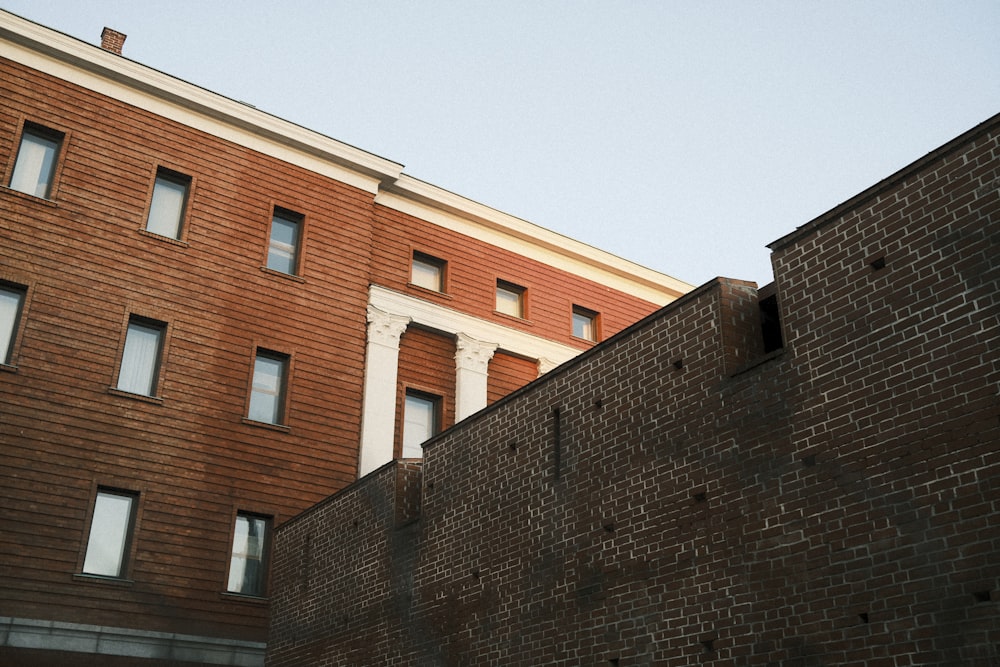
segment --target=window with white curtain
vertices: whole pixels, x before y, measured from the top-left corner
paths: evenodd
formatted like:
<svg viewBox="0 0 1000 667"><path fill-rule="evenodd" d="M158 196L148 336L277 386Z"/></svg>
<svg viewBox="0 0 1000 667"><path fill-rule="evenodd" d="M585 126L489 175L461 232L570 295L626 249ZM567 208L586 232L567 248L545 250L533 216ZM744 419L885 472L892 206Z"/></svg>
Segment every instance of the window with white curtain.
<svg viewBox="0 0 1000 667"><path fill-rule="evenodd" d="M408 390L405 395L402 451L401 458L421 458L423 454L421 444L436 434L439 429L439 417L438 417L440 398L429 394Z"/></svg>
<svg viewBox="0 0 1000 667"><path fill-rule="evenodd" d="M287 368L288 356L258 350L255 360L248 414L248 419L269 424L281 424L283 419L285 386L285 377Z"/></svg>
<svg viewBox="0 0 1000 667"><path fill-rule="evenodd" d="M124 577L126 573L126 561L131 542L137 497L134 493L105 490L99 490L96 498L83 569L83 573L112 577Z"/></svg>
<svg viewBox="0 0 1000 667"><path fill-rule="evenodd" d="M179 239L190 183L190 177L185 176L159 167L156 177L145 231L175 239Z"/></svg>
<svg viewBox="0 0 1000 667"><path fill-rule="evenodd" d="M131 393L149 396L155 395L164 330L166 325L161 323L132 316L129 321L118 380L117 389Z"/></svg>
<svg viewBox="0 0 1000 667"><path fill-rule="evenodd" d="M444 279L446 263L442 260L423 253L414 252L411 269L411 284L438 292L444 292Z"/></svg>
<svg viewBox="0 0 1000 667"><path fill-rule="evenodd" d="M10 364L12 360L14 343L16 336L25 294L25 289L18 287L0 283L0 364Z"/></svg>
<svg viewBox="0 0 1000 667"><path fill-rule="evenodd" d="M299 241L302 219L300 215L287 211L276 209L273 218L270 233L269 247L266 266L270 269L291 275L296 275L298 267Z"/></svg>
<svg viewBox="0 0 1000 667"><path fill-rule="evenodd" d="M572 333L574 337L590 341L597 341L599 336L598 327L598 314L594 311L589 310L578 306L573 306L572 313Z"/></svg>
<svg viewBox="0 0 1000 667"><path fill-rule="evenodd" d="M268 544L271 519L239 511L236 519L231 554L227 592L260 597L265 595L266 588Z"/></svg>
<svg viewBox="0 0 1000 667"><path fill-rule="evenodd" d="M48 198L51 190L63 134L32 124L25 124L10 184L11 189L42 198Z"/></svg>
<svg viewBox="0 0 1000 667"><path fill-rule="evenodd" d="M502 280L498 280L496 292L496 311L508 315L519 318L524 318L525 314L524 303L525 288Z"/></svg>

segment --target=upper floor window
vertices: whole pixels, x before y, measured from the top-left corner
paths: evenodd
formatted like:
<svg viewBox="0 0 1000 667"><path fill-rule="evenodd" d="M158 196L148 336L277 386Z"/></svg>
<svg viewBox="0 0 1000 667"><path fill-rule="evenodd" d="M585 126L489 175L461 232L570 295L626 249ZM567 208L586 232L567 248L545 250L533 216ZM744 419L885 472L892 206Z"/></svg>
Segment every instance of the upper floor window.
<svg viewBox="0 0 1000 667"><path fill-rule="evenodd" d="M302 220L302 216L282 209L275 209L270 232L267 260L267 268L291 275L298 275L298 260Z"/></svg>
<svg viewBox="0 0 1000 667"><path fill-rule="evenodd" d="M440 429L440 420L439 415L440 397L408 389L405 396L402 451L402 458L420 458L423 454L421 444L436 434Z"/></svg>
<svg viewBox="0 0 1000 667"><path fill-rule="evenodd" d="M258 350L255 360L248 414L248 419L269 424L283 424L286 379L288 362L288 356L280 354Z"/></svg>
<svg viewBox="0 0 1000 667"><path fill-rule="evenodd" d="M438 292L444 292L445 261L419 252L413 252L411 275L411 284Z"/></svg>
<svg viewBox="0 0 1000 667"><path fill-rule="evenodd" d="M599 336L598 327L598 313L578 306L573 306L572 315L572 333L574 337L590 341L597 341Z"/></svg>
<svg viewBox="0 0 1000 667"><path fill-rule="evenodd" d="M133 316L129 320L118 379L117 388L122 391L154 397L157 384L163 338L166 324Z"/></svg>
<svg viewBox="0 0 1000 667"><path fill-rule="evenodd" d="M22 133L20 145L10 183L10 188L31 195L42 198L48 198L51 192L63 134L37 125L26 123Z"/></svg>
<svg viewBox="0 0 1000 667"><path fill-rule="evenodd" d="M133 493L107 490L102 489L97 492L83 569L83 573L112 577L124 577L126 573L126 563L131 543L138 497Z"/></svg>
<svg viewBox="0 0 1000 667"><path fill-rule="evenodd" d="M179 239L189 190L191 181L190 177L160 167L157 171L145 231L175 239Z"/></svg>
<svg viewBox="0 0 1000 667"><path fill-rule="evenodd" d="M268 545L271 522L271 518L239 512L235 523L227 588L227 592L253 596L264 596L266 588Z"/></svg>
<svg viewBox="0 0 1000 667"><path fill-rule="evenodd" d="M524 302L525 292L525 288L502 280L498 280L496 291L496 311L505 314L520 318L524 318L525 314Z"/></svg>
<svg viewBox="0 0 1000 667"><path fill-rule="evenodd" d="M13 351L26 291L24 288L0 282L0 364L9 365L13 357Z"/></svg>

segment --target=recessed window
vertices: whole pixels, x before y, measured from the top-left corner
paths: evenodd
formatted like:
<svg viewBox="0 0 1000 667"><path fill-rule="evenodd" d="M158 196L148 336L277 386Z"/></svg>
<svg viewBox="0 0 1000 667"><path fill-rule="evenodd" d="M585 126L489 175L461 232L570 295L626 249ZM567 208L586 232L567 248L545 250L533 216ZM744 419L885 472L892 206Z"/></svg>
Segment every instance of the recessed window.
<svg viewBox="0 0 1000 667"><path fill-rule="evenodd" d="M118 379L117 388L122 391L149 396L155 396L164 334L166 324L132 316L129 321Z"/></svg>
<svg viewBox="0 0 1000 667"><path fill-rule="evenodd" d="M96 498L83 569L83 573L112 577L124 577L126 572L126 562L131 543L137 500L137 495L131 493L105 490L99 490Z"/></svg>
<svg viewBox="0 0 1000 667"><path fill-rule="evenodd" d="M0 364L8 365L12 362L14 344L17 333L26 290L16 286L0 283Z"/></svg>
<svg viewBox="0 0 1000 667"><path fill-rule="evenodd" d="M302 216L282 209L276 209L271 224L269 247L267 259L267 268L291 275L297 275L300 238L301 234Z"/></svg>
<svg viewBox="0 0 1000 667"><path fill-rule="evenodd" d="M445 261L422 253L414 252L412 261L411 276L411 284L438 292L444 292Z"/></svg>
<svg viewBox="0 0 1000 667"><path fill-rule="evenodd" d="M423 454L421 444L436 434L439 430L439 413L440 397L408 390L405 397L402 451L402 458L420 458Z"/></svg>
<svg viewBox="0 0 1000 667"><path fill-rule="evenodd" d="M590 341L597 341L599 336L598 329L598 313L578 306L574 306L572 312L572 336Z"/></svg>
<svg viewBox="0 0 1000 667"><path fill-rule="evenodd" d="M146 225L146 231L163 236L179 240L191 178L159 167L155 179L149 213Z"/></svg>
<svg viewBox="0 0 1000 667"><path fill-rule="evenodd" d="M525 288L502 280L498 280L496 292L496 311L508 315L520 318L524 318L524 302Z"/></svg>
<svg viewBox="0 0 1000 667"><path fill-rule="evenodd" d="M41 198L48 198L51 192L63 134L34 124L25 124L9 188Z"/></svg>
<svg viewBox="0 0 1000 667"><path fill-rule="evenodd" d="M285 385L288 361L288 356L258 350L255 360L248 415L250 420L271 424L281 424L283 421Z"/></svg>
<svg viewBox="0 0 1000 667"><path fill-rule="evenodd" d="M252 596L264 597L266 588L268 544L271 522L271 518L239 512L236 519L231 554L227 592Z"/></svg>

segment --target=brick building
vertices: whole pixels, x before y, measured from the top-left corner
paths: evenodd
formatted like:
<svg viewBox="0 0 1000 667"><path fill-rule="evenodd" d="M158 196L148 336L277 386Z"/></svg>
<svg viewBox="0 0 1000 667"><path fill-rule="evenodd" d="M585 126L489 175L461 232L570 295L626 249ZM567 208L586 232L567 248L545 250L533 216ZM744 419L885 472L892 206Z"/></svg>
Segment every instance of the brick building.
<svg viewBox="0 0 1000 667"><path fill-rule="evenodd" d="M268 616L269 545L272 531L284 521L398 456L420 456L420 441L491 403L686 292L690 286L408 176L399 165L143 66L120 55L125 36L106 29L102 49L0 11L0 447L0 535L0 664L75 664L262 664Z"/></svg>
<svg viewBox="0 0 1000 667"><path fill-rule="evenodd" d="M1000 116L995 117L772 244L775 284L760 292L749 282L712 280L427 443L424 460L390 463L285 524L277 533L268 666L303 665L1000 665L1000 148Z"/></svg>

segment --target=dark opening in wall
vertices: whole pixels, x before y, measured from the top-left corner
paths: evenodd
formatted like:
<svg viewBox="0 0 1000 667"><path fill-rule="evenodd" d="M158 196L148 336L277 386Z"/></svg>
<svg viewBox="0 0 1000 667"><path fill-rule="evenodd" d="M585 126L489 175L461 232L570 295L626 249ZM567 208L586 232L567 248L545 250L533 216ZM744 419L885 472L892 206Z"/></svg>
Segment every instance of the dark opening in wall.
<svg viewBox="0 0 1000 667"><path fill-rule="evenodd" d="M777 299L775 283L771 283L758 290L758 302L761 320L761 330L765 354L783 348L780 314Z"/></svg>

